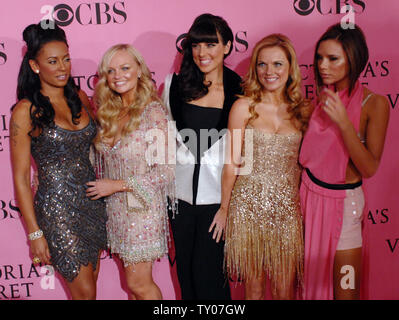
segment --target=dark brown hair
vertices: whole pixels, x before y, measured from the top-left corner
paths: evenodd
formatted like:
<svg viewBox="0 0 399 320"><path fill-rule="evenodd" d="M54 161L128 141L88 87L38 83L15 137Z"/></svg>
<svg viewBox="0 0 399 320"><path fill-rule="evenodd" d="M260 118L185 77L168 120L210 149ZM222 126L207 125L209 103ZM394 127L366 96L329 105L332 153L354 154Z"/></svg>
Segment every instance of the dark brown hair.
<svg viewBox="0 0 399 320"><path fill-rule="evenodd" d="M232 31L227 22L221 16L216 16L206 13L197 17L194 21L182 43L183 55L183 59L180 67L179 78L179 90L183 100L187 102L198 99L204 96L208 93L208 88L210 84L205 85L204 80L205 76L196 65L193 60L192 49L192 44L202 42L215 43L219 43L218 34L219 34L224 46L230 41L231 45L230 50L224 57L225 58L230 54L233 48L233 43L234 39Z"/></svg>
<svg viewBox="0 0 399 320"><path fill-rule="evenodd" d="M364 68L365 68L369 58L369 52L364 34L360 27L355 24L354 29L343 29L339 23L329 27L325 33L321 36L316 45L314 56L314 67L315 79L318 93L323 84L318 68L318 56L317 52L321 42L328 40L335 40L340 43L347 57L349 70L349 94L351 94L356 82Z"/></svg>

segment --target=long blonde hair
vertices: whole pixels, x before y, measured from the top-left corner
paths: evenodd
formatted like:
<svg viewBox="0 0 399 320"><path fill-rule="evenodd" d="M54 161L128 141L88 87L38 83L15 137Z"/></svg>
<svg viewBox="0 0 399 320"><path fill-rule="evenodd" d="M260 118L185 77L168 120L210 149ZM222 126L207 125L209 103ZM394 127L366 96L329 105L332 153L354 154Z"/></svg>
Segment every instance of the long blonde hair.
<svg viewBox="0 0 399 320"><path fill-rule="evenodd" d="M295 50L290 40L285 36L281 34L272 34L265 37L258 42L253 49L249 69L243 83L244 96L250 99L249 111L250 113L250 120L256 119L259 116L255 110L256 105L262 101L262 86L259 81L257 73L257 64L260 51L265 48L278 47L282 49L285 53L290 65L289 75L284 92L284 97L285 101L288 105L287 111L291 118L296 118L299 128L303 132L306 130L311 113L311 103L303 98L301 90L301 75L296 56Z"/></svg>
<svg viewBox="0 0 399 320"><path fill-rule="evenodd" d="M118 118L120 110L122 107L122 101L121 96L110 88L107 81L107 76L109 64L115 53L123 49L132 56L138 65L141 73L137 83L134 103L128 106L128 110L129 120L122 130L122 137L128 133L131 132L139 126L140 122L142 108L154 101L160 102L152 78L151 74L141 54L132 46L128 44L117 44L108 49L105 53L100 63L98 70L99 80L95 88L95 96L94 100L98 107L97 116L100 125L100 129L95 141L97 143L105 138L112 138L116 135L118 127Z"/></svg>

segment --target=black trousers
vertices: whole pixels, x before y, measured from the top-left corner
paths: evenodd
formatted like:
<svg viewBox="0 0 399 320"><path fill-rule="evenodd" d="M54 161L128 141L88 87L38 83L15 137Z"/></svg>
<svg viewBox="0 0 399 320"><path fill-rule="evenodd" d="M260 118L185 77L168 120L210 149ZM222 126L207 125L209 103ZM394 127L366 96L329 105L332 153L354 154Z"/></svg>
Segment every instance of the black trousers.
<svg viewBox="0 0 399 320"><path fill-rule="evenodd" d="M182 300L231 300L229 282L223 270L224 243L221 239L218 244L212 237L213 232L209 233L208 231L215 214L220 206L219 204L205 205L191 205L185 201L179 200L178 207L178 212L173 219L170 215L170 219L175 247L177 274L181 289Z"/></svg>

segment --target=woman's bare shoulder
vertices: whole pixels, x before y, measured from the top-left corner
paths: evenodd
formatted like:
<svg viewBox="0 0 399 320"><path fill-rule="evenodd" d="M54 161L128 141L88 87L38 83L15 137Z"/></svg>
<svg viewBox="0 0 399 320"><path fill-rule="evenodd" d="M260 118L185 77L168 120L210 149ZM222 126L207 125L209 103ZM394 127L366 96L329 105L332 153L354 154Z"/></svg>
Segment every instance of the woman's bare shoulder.
<svg viewBox="0 0 399 320"><path fill-rule="evenodd" d="M364 99L368 99L366 100L364 105L363 108L365 108L367 113L369 117L378 116L389 116L390 109L388 99L384 96L373 92L367 88L365 88L364 93Z"/></svg>

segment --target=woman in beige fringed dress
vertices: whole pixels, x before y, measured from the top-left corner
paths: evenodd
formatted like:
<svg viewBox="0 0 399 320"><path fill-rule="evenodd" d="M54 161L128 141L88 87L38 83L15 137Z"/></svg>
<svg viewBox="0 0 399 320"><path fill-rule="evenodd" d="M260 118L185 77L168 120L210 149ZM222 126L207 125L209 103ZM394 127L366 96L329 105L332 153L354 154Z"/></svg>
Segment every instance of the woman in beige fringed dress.
<svg viewBox="0 0 399 320"><path fill-rule="evenodd" d="M225 241L225 264L229 275L235 275L245 281L245 299L264 299L266 276L270 276L273 299L293 299L296 279L301 284L303 259L303 235L298 193L300 170L298 163L298 152L303 132L305 131L310 114L310 105L302 97L300 90L301 75L296 60L295 52L289 39L282 35L275 34L262 39L253 50L250 68L244 83L244 95L233 105L229 120L229 140L230 149L227 154L228 161L224 166L222 180L222 199L221 210L227 216ZM239 165L243 159L245 153L245 165ZM224 227L221 221L218 230Z"/></svg>

